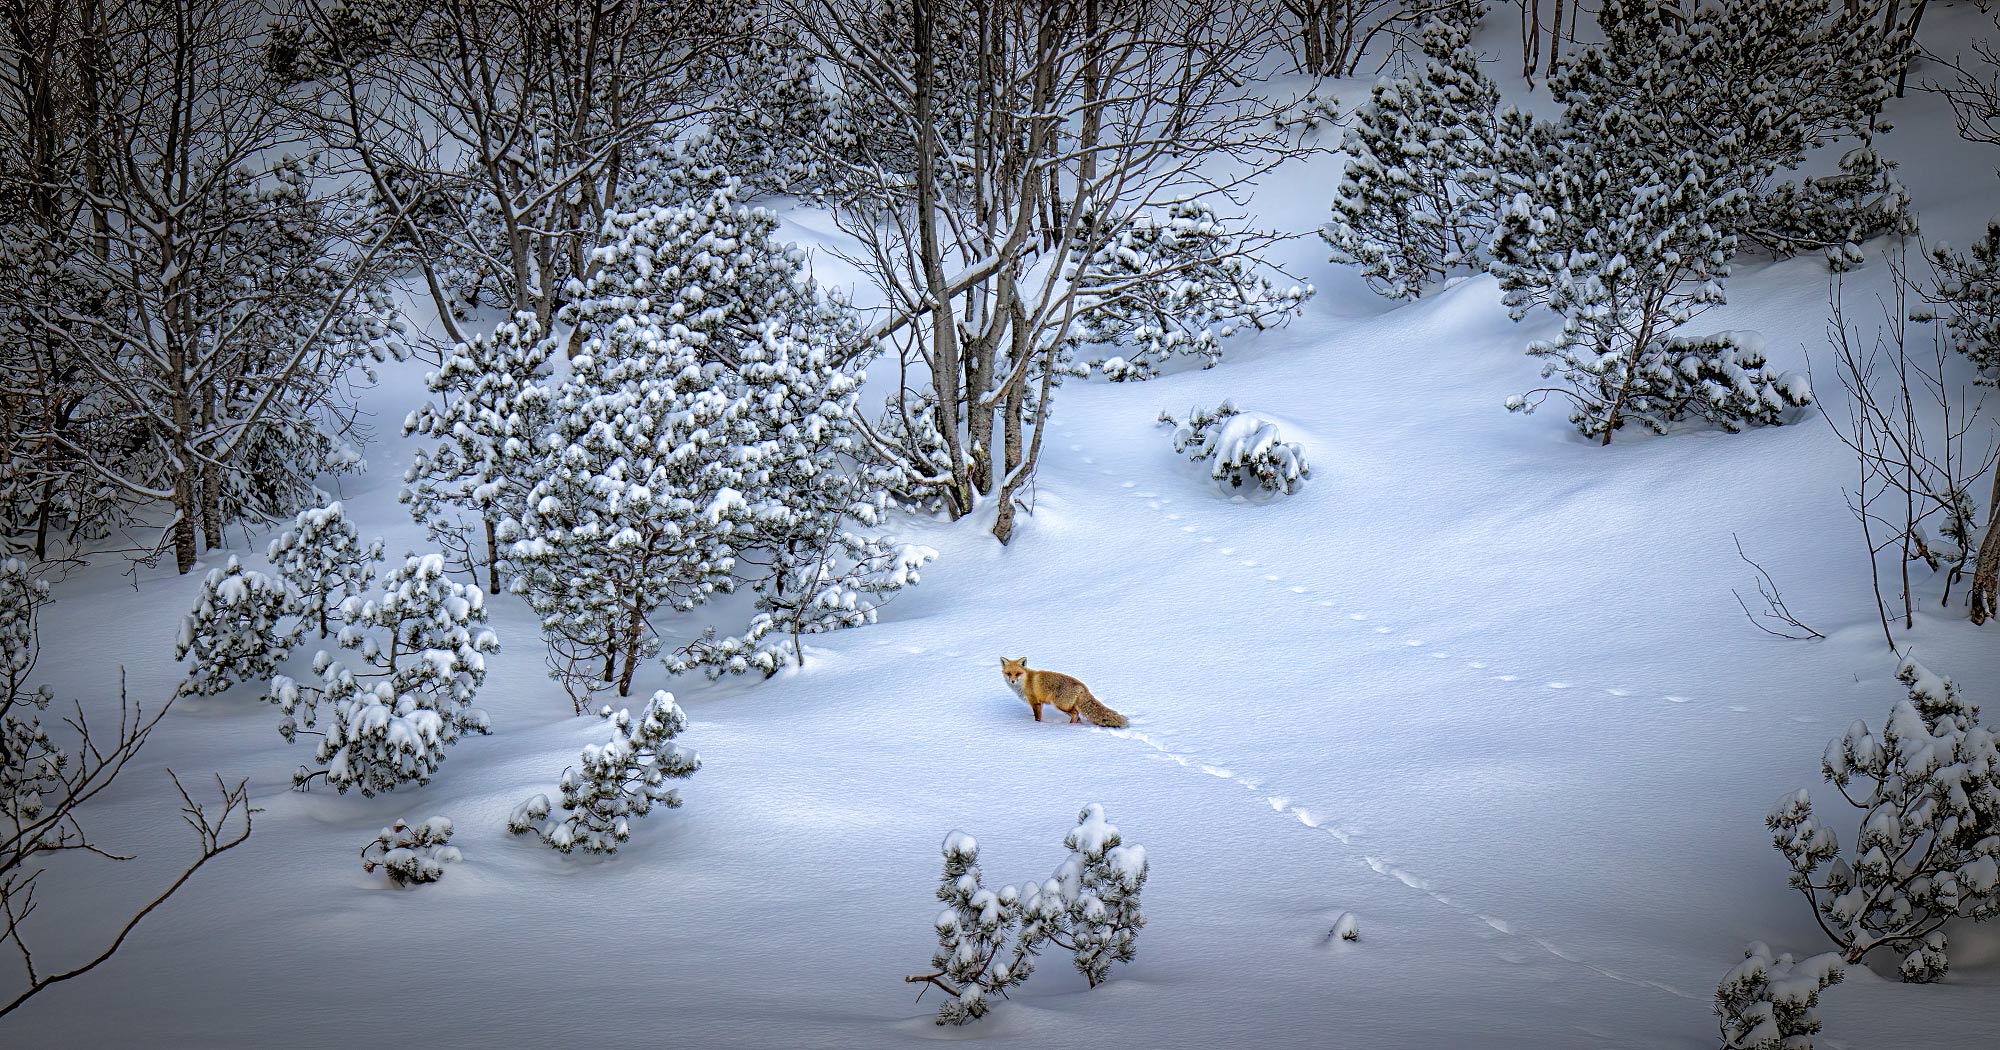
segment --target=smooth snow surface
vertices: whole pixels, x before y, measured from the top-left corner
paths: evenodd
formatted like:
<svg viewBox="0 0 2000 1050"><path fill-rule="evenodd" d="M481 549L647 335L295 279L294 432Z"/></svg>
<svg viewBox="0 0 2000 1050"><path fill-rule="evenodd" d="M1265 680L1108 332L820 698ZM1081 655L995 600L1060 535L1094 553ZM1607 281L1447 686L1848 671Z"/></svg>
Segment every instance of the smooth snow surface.
<svg viewBox="0 0 2000 1050"><path fill-rule="evenodd" d="M957 525L899 518L896 533L942 555L872 626L813 638L806 669L766 682L640 675L633 696L671 687L692 722L679 741L703 756L680 810L654 810L613 857L565 856L504 829L509 814L607 733L547 679L531 613L511 594L487 603L502 647L479 699L495 733L458 742L430 786L367 798L288 786L311 744L285 745L257 685L181 701L119 788L87 811L97 837L136 862L66 858L36 919L48 965L80 954L190 850L162 771L252 777L258 830L144 924L114 961L0 1022L0 1045L27 1049L121 1047L343 1050L368 1042L446 1047L898 1047L966 1037L1025 1047L1339 1047L1397 1050L1714 1047L1714 987L1754 940L1803 958L1829 947L1769 843L1762 817L1783 793L1819 784L1821 749L1857 717L1879 722L1903 694L1876 621L1858 531L1842 500L1855 467L1822 419L1744 433L1621 434L1608 449L1580 439L1554 409L1523 418L1501 404L1537 381L1523 347L1554 318L1510 324L1490 278L1464 280L1405 307L1376 300L1311 237L1286 247L1295 273L1323 290L1291 328L1230 341L1222 365L1138 384L1067 382L1058 392L1032 511L1007 549L984 532L992 511ZM941 840L955 828L977 837L988 886L1042 878L1092 801L1151 861L1137 960L1092 992L1057 952L981 1025L940 1030L903 980L929 960ZM107 558L55 584L41 679L105 711L124 668L133 698L152 703L174 689L173 638L206 573L235 554L259 570L268 533L238 535L185 578ZM1906 1050L1993 1047L2000 1024L2000 929L1953 928L1949 978L1914 987L1856 969L1821 999L1825 1047ZM1929 240L1967 244L2000 204L2000 150L1960 143L1937 99L1911 91L1882 147L1901 161ZM1159 411L1226 399L1276 424L1312 458L1314 477L1293 497L1256 505L1230 500L1153 425ZM1741 260L1727 306L1693 327L1761 332L1775 367L1821 363L1829 276L1819 259ZM394 556L425 547L395 495L411 450L393 432L423 391L411 364L366 396L379 430L366 474L339 486L347 515ZM1926 607L1906 639L1918 657L2000 717L2000 636L1935 605L1937 585L1919 568ZM462 858L437 885L398 892L357 860L379 827L435 814L450 818ZM1078 677L1133 724L1117 731L1035 721L998 674L1002 654ZM1270 181L1254 202L1263 223L1308 231L1328 216L1333 161ZM1755 591L1733 534L1825 642L1775 640L1747 624L1730 590ZM1886 271L1879 242L1847 284L1852 313L1869 324ZM1967 40L1984 17L1961 4L1925 19L1933 41ZM824 216L796 212L780 233L812 244L830 236ZM1495 16L1487 53L1505 57L1512 25ZM1815 389L1845 414L1829 368Z"/></svg>

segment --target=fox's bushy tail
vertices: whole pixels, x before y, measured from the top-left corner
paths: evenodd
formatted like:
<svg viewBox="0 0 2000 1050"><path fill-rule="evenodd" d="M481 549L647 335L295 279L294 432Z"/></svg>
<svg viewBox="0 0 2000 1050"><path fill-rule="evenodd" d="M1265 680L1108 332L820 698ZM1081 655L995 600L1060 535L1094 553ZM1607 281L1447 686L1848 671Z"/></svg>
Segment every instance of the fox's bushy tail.
<svg viewBox="0 0 2000 1050"><path fill-rule="evenodd" d="M1087 720L1098 726L1110 728L1126 728L1129 722L1124 716L1092 697L1083 702L1082 713Z"/></svg>

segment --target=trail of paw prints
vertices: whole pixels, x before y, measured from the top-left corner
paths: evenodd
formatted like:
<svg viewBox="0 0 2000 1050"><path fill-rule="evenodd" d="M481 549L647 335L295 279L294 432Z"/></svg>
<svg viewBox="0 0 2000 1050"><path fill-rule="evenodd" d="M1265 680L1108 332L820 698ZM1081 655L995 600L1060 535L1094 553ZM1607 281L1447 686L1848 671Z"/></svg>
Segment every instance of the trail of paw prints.
<svg viewBox="0 0 2000 1050"><path fill-rule="evenodd" d="M1441 666L1450 661L1460 671L1479 674L1488 682L1536 686L1552 692L1578 691L1578 695L1593 695L1615 701L1648 700L1679 706L1696 702L1692 697L1676 694L1654 694L1621 686L1589 688L1571 676L1543 676L1512 673L1485 660L1454 654L1430 643L1418 633L1406 635L1393 626L1371 623L1368 613L1345 612L1346 620L1406 649L1420 652ZM1315 598L1312 587L1293 583L1235 546L1225 544L1198 524L1181 524L1184 515L1168 509L1174 500L1156 491L1142 489L1129 480L1120 487L1181 532L1190 535L1226 562L1256 574L1263 583L1277 586L1282 593L1313 602L1314 606L1341 615L1341 603L1331 598ZM1748 714L1751 708L1733 703L1725 708L1733 714Z"/></svg>
<svg viewBox="0 0 2000 1050"><path fill-rule="evenodd" d="M1647 988L1700 1003L1707 999L1653 979L1636 976L1594 964L1577 953L1537 935L1523 931L1512 922L1480 912L1435 889L1430 880L1378 856L1360 852L1349 857L1377 875L1415 891L1501 935L1530 944L1558 960L1590 971L1604 978L1636 987ZM1138 728L1093 730L1147 745L1163 760L1220 780L1232 782L1261 799L1276 815L1289 816L1304 828L1324 833L1346 847L1354 847L1362 832L1358 826L1326 816L1324 811L1297 804L1291 796L1269 792L1263 780L1230 767L1205 761L1199 754L1176 749Z"/></svg>

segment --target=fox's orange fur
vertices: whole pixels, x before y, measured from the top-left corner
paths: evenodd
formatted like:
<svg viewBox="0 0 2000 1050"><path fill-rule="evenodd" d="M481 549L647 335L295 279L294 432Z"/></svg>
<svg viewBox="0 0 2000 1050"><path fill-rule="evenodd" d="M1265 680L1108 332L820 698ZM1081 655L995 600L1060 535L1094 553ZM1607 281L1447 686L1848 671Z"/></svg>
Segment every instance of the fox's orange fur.
<svg viewBox="0 0 2000 1050"><path fill-rule="evenodd" d="M1042 707L1046 704L1069 715L1071 724L1087 721L1098 726L1117 728L1127 726L1127 719L1098 700L1082 682L1074 677L1050 671L1026 668L1025 658L1015 659L1002 658L1002 673L1009 685L1030 706L1037 721L1042 720Z"/></svg>

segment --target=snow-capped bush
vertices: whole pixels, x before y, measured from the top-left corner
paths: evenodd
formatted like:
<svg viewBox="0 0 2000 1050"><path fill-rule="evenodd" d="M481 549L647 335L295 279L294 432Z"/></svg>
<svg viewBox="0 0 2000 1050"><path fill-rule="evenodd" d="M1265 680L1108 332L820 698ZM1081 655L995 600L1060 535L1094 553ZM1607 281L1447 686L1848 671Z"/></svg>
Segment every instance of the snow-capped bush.
<svg viewBox="0 0 2000 1050"><path fill-rule="evenodd" d="M383 543L379 538L364 545L355 526L345 517L342 503L336 500L324 507L301 509L292 526L269 544L268 557L297 597L296 610L304 625L316 625L321 638L328 636L330 615L348 598L362 594L374 584L377 563L382 559Z"/></svg>
<svg viewBox="0 0 2000 1050"><path fill-rule="evenodd" d="M938 1007L938 1025L961 1025L980 1019L991 1009L990 997L1022 984L1032 973L1034 956L1051 943L1072 952L1074 964L1093 988L1104 981L1113 962L1132 960L1138 930L1145 924L1139 900L1149 870L1143 847L1123 844L1117 827L1106 821L1101 805L1089 804L1064 842L1071 854L1049 879L1020 888L1009 885L993 891L984 887L975 838L955 830L943 840L943 872L935 896L947 906L934 921L939 946L932 958L932 972L906 977L905 981L939 989L949 998Z"/></svg>
<svg viewBox="0 0 2000 1050"><path fill-rule="evenodd" d="M696 152L700 158L738 176L761 190L813 199L834 189L840 167L831 157L840 133L835 125L836 97L819 79L813 54L796 32L780 25L754 37L745 56L732 64L732 76L721 86L714 104L709 139Z"/></svg>
<svg viewBox="0 0 2000 1050"><path fill-rule="evenodd" d="M1077 319L1077 342L1123 348L1122 355L1092 363L1114 382L1156 377L1163 362L1176 355L1197 358L1210 368L1223 356L1221 341L1244 330L1260 331L1286 323L1314 292L1308 284L1277 285L1271 280L1272 268L1254 254L1267 238L1231 229L1206 202L1190 201L1175 204L1162 215L1140 213L1118 220L1103 246L1081 270L1087 275L1093 302Z"/></svg>
<svg viewBox="0 0 2000 1050"><path fill-rule="evenodd" d="M687 205L648 207L609 219L593 276L561 316L586 337L570 378L557 389L533 488L501 531L519 571L512 584L540 615L553 669L581 713L602 688L628 693L638 663L660 651L651 617L661 609L687 611L740 586L756 592L756 619L744 632L719 640L708 634L669 657L670 669L771 673L802 655L799 635L871 622L879 595L915 582L929 551L862 534L891 506L888 477L864 462L856 420L860 375L847 348L856 334L844 304L817 291L798 248L775 240L776 216L738 204L739 186L731 182Z"/></svg>
<svg viewBox="0 0 2000 1050"><path fill-rule="evenodd" d="M1359 941L1358 918L1351 912L1342 912L1329 929L1328 940L1336 939L1350 942Z"/></svg>
<svg viewBox="0 0 2000 1050"><path fill-rule="evenodd" d="M286 714L279 731L290 741L300 733L322 735L314 757L324 768L295 774L297 787L321 775L342 792L354 786L367 796L407 783L427 783L445 757L443 751L467 732L484 734L491 730L485 713L472 705L486 674L484 656L498 649L498 640L489 628L480 589L448 578L441 555L412 556L385 578L379 595L346 599L339 612L344 624L337 637L341 648L357 652L360 670L350 670L333 652L322 650L313 663L320 684L303 684L285 675L273 678L269 696Z"/></svg>
<svg viewBox="0 0 2000 1050"><path fill-rule="evenodd" d="M1884 212L1864 179L1776 183L1815 150L1842 138L1869 136L1873 113L1895 73L1894 52L1862 18L1834 14L1816 0L1759 0L1704 6L1697 17L1664 0L1608 0L1599 8L1603 42L1575 50L1548 84L1563 110L1554 122L1502 113L1503 200L1488 261L1516 321L1538 306L1563 317L1559 335L1529 344L1528 354L1543 359L1542 376L1561 380L1507 400L1511 410L1528 411L1550 396L1569 400L1577 429L1606 443L1629 421L1657 431L1684 417L1701 418L1729 430L1782 421L1783 410L1810 401L1803 380L1766 374L1761 351L1726 334L1688 339L1679 331L1701 313L1722 304L1740 237L1755 239L1778 252L1821 246L1840 265L1859 254L1847 237L1872 234L1906 220Z"/></svg>
<svg viewBox="0 0 2000 1050"><path fill-rule="evenodd" d="M26 564L16 558L0 559L0 815L15 821L32 821L42 814L44 797L59 790L68 758L42 727L39 713L47 708L53 694L46 685L31 691L26 684L39 655L38 615L49 600L49 584L33 575Z"/></svg>
<svg viewBox="0 0 2000 1050"><path fill-rule="evenodd" d="M628 710L604 708L601 714L611 722L615 732L607 744L586 746L581 754L579 766L565 769L560 784L561 802L553 807L546 794L537 794L515 808L507 827L514 834L535 833L551 847L565 853L578 849L596 853L612 853L630 837L630 819L647 815L656 804L671 809L681 805L680 793L667 782L690 777L701 768L700 754L673 741L687 726L685 715L666 691L656 692L635 721Z"/></svg>
<svg viewBox="0 0 2000 1050"><path fill-rule="evenodd" d="M1990 385L2000 381L2000 221L1989 222L1982 236L1963 252L1948 245L1936 245L1929 253L1939 284L1927 297L1939 307L1951 345L1978 369L1980 382Z"/></svg>
<svg viewBox="0 0 2000 1050"><path fill-rule="evenodd" d="M1332 221L1320 232L1333 251L1333 261L1356 265L1373 290L1391 298L1417 298L1427 285L1457 270L1479 268L1497 208L1495 179L1498 88L1482 69L1467 26L1440 20L1425 26L1420 40L1425 63L1410 76L1379 83L1349 124L1342 147L1348 158L1336 190Z"/></svg>
<svg viewBox="0 0 2000 1050"><path fill-rule="evenodd" d="M802 636L870 624L876 621L879 597L920 582L920 568L938 556L935 548L842 532L812 560L779 566L771 585L758 590L757 612L742 635L721 638L713 628L666 659L668 669L677 674L703 667L711 677L755 671L767 677L804 659Z"/></svg>
<svg viewBox="0 0 2000 1050"><path fill-rule="evenodd" d="M1761 942L1752 942L1745 951L1745 959L1728 972L1717 987L1715 1011L1719 1018L1722 1050L1812 1050L1812 1037L1822 1030L1816 1010L1819 992L1843 978L1841 959L1836 953L1826 953L1795 962L1789 953L1773 957L1770 949Z"/></svg>
<svg viewBox="0 0 2000 1050"><path fill-rule="evenodd" d="M1102 806L1091 802L1079 815L1077 826L1063 840L1072 853L1043 888L1043 897L1054 891L1066 905L1063 915L1048 932L1052 942L1071 950L1076 969L1085 976L1091 988L1106 980L1113 962L1130 962L1135 955L1137 933L1146 924L1141 909L1141 894L1150 868L1142 845L1124 845L1118 828L1106 820Z"/></svg>
<svg viewBox="0 0 2000 1050"><path fill-rule="evenodd" d="M1813 403L1808 378L1796 372L1769 372L1761 336L1750 332L1720 332L1712 335L1662 338L1647 352L1636 357L1599 353L1572 342L1531 343L1528 354L1545 358L1543 376L1559 376L1570 383L1571 420L1586 437L1604 437L1627 422L1633 422L1664 435L1674 421L1697 417L1733 434L1751 426L1783 424L1786 411ZM1508 409L1531 414L1548 391L1537 391L1507 399Z"/></svg>
<svg viewBox="0 0 2000 1050"><path fill-rule="evenodd" d="M225 567L208 573L196 606L183 620L176 648L176 660L192 661L177 691L181 695L214 695L239 683L270 680L296 643L297 626L281 623L296 612L295 598L282 580L245 568L232 556Z"/></svg>
<svg viewBox="0 0 2000 1050"><path fill-rule="evenodd" d="M1192 409L1184 422L1163 411L1159 422L1173 426L1172 441L1174 449L1196 462L1209 462L1211 477L1235 491L1249 485L1254 488L1289 495L1311 476L1304 450L1296 443L1282 441L1276 424L1241 412L1228 400L1212 410Z"/></svg>
<svg viewBox="0 0 2000 1050"><path fill-rule="evenodd" d="M393 884L400 887L434 882L442 878L445 864L461 862L462 855L457 847L448 845L453 833L452 821L442 816L433 816L413 826L402 820L383 830L361 850L364 871L372 873L379 866Z"/></svg>
<svg viewBox="0 0 2000 1050"><path fill-rule="evenodd" d="M524 311L499 324L490 336L477 336L452 348L438 369L424 378L432 397L405 418L404 433L434 440L417 446L398 496L439 547L469 567L484 565L488 589L498 591L504 550L496 535L500 522L514 516L538 472L538 440L547 428L551 388L539 378L556 347L532 312Z"/></svg>
<svg viewBox="0 0 2000 1050"><path fill-rule="evenodd" d="M1844 857L1836 832L1820 820L1805 789L1784 797L1767 819L1775 844L1791 866L1790 883L1808 898L1846 962L1857 963L1878 947L1907 952L1901 968L1906 981L1933 982L1946 972L1944 924L1953 919L1985 919L2000 915L2000 754L1993 732L1978 724L1978 708L1961 697L1952 682L1908 661L1898 674L1909 689L1909 698L1896 704L1880 731L1858 720L1825 750L1822 775L1860 815L1856 841Z"/></svg>

